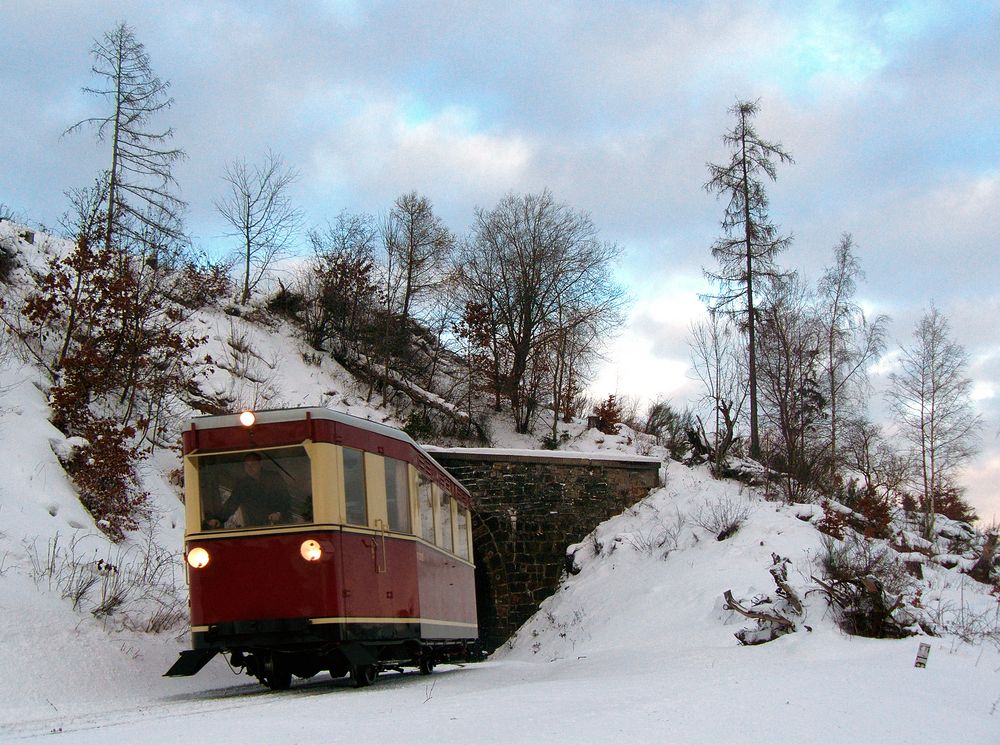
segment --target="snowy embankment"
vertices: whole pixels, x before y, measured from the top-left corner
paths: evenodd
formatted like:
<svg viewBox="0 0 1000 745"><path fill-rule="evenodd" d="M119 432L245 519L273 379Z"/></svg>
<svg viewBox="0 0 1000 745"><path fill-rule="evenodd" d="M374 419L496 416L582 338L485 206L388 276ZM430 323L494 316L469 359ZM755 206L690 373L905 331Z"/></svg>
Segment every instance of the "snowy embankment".
<svg viewBox="0 0 1000 745"><path fill-rule="evenodd" d="M712 480L705 471L671 464L666 486L623 515L608 521L574 549L579 575L568 577L563 586L494 658L552 667L568 677L592 678L600 693L575 705L596 720L617 716L640 742L656 740L653 730L644 733L629 724L632 714L650 726L660 721L660 733L682 742L1000 742L1000 656L994 640L968 644L950 634L939 637L915 636L900 640L875 640L843 634L812 577L825 550L822 534L799 516L807 510L743 495L736 484ZM998 630L998 605L988 588L955 571L925 567L923 582L916 583L928 621L977 629L984 620ZM760 646L739 646L733 633L754 623L725 607L723 592L729 588L738 600L777 596L772 575L773 553L790 560L788 583L803 600L804 614L795 618L797 631ZM745 505L749 516L733 536L721 542L696 522L718 504ZM921 642L932 646L927 668L913 666Z"/></svg>

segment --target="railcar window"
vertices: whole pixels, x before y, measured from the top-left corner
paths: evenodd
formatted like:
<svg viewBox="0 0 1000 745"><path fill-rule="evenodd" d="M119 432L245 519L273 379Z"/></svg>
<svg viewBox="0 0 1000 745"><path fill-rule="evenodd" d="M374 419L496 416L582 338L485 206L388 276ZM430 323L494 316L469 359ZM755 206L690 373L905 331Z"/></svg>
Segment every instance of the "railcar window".
<svg viewBox="0 0 1000 745"><path fill-rule="evenodd" d="M367 511L364 466L364 455L362 451L349 448L343 448L344 476L344 484L346 503L346 519L348 523L359 525L367 525Z"/></svg>
<svg viewBox="0 0 1000 745"><path fill-rule="evenodd" d="M456 519L457 539L456 552L462 559L469 559L468 544L468 531L469 527L468 514L466 508L459 504L457 507Z"/></svg>
<svg viewBox="0 0 1000 745"><path fill-rule="evenodd" d="M418 501L421 537L427 541L434 542L434 523L432 499L432 483L424 474L418 474Z"/></svg>
<svg viewBox="0 0 1000 745"><path fill-rule="evenodd" d="M453 550L452 520L451 509L451 496L442 490L436 490L439 496L439 516L441 527L441 541L440 546L449 551Z"/></svg>
<svg viewBox="0 0 1000 745"><path fill-rule="evenodd" d="M384 458L389 530L409 533L411 528L409 486L406 463L392 458Z"/></svg>
<svg viewBox="0 0 1000 745"><path fill-rule="evenodd" d="M313 516L310 460L303 447L293 447L270 450L248 451L198 457L198 472L202 529L230 529L260 527L271 525L312 522Z"/></svg>

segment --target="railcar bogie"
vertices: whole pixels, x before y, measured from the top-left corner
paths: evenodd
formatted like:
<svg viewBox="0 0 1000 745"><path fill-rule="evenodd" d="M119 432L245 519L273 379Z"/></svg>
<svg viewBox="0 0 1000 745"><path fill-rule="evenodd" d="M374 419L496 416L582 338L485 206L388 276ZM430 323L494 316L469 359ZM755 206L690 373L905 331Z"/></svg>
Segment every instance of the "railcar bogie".
<svg viewBox="0 0 1000 745"><path fill-rule="evenodd" d="M290 687L292 677L309 678L327 669L334 678L349 675L357 686L369 686L382 670L414 668L427 675L439 661L469 659L477 634L471 535L471 499L467 491L408 436L398 430L325 409L311 408L261 412L244 422L231 415L195 418L184 433L186 540L193 648L183 654L166 675L195 675L217 652L229 655L231 664L276 690Z"/></svg>

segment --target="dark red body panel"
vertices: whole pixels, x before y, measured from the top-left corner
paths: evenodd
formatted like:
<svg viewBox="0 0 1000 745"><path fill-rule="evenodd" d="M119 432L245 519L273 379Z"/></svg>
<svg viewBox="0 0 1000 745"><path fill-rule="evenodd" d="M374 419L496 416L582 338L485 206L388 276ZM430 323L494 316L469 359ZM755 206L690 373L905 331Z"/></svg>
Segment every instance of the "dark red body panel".
<svg viewBox="0 0 1000 745"><path fill-rule="evenodd" d="M339 532L315 532L276 534L189 541L188 550L200 545L209 552L210 562L205 568L189 570L192 626L197 626L244 620L313 617L342 615L342 591L338 560ZM300 544L310 538L317 540L323 548L323 557L317 562L305 562L300 553Z"/></svg>
<svg viewBox="0 0 1000 745"><path fill-rule="evenodd" d="M344 615L354 618L418 618L421 612L418 591L415 555L415 542L376 534L344 533L342 539L341 574L344 591Z"/></svg>
<svg viewBox="0 0 1000 745"><path fill-rule="evenodd" d="M419 590L421 604L421 616L425 619L436 619L475 624L477 620L475 590L474 567L457 561L454 557L420 543L416 546Z"/></svg>
<svg viewBox="0 0 1000 745"><path fill-rule="evenodd" d="M414 541L376 533L351 533L334 529L287 533L190 540L188 550L198 546L207 549L211 558L207 567L189 570L192 626L204 626L228 622L267 619L421 619L441 624L476 624L473 568L436 549ZM319 542L324 551L320 561L308 562L299 554L302 542L311 538Z"/></svg>

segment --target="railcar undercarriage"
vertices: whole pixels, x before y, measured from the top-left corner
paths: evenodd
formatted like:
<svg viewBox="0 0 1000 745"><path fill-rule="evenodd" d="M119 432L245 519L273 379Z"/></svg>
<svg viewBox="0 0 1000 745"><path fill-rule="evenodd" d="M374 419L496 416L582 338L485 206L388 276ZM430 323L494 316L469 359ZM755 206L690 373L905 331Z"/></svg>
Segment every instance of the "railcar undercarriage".
<svg viewBox="0 0 1000 745"><path fill-rule="evenodd" d="M440 663L475 661L483 657L476 640L423 641L411 638L406 640L328 641L318 644L314 641L296 641L287 638L281 643L267 639L268 633L243 634L239 639L207 641L208 634L195 634L195 648L185 651L165 675L171 677L196 675L217 653L226 656L231 667L257 679L272 691L289 689L293 676L306 679L327 671L333 679L350 675L356 687L370 686L382 671L412 668L427 676Z"/></svg>

